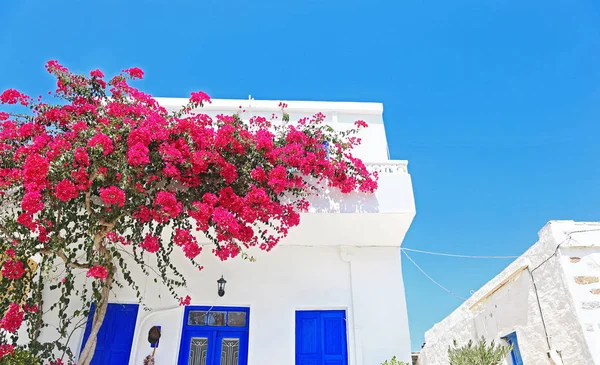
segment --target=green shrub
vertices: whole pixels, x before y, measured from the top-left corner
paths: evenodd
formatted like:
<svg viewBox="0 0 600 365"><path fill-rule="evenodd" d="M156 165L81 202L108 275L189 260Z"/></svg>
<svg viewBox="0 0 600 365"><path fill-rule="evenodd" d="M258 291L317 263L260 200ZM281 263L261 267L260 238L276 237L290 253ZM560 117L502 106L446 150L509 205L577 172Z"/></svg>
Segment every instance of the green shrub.
<svg viewBox="0 0 600 365"><path fill-rule="evenodd" d="M397 360L396 356L395 356L391 358L393 359L387 360L384 362L380 364L382 365L410 365L410 364L403 362Z"/></svg>
<svg viewBox="0 0 600 365"><path fill-rule="evenodd" d="M466 346L458 347L456 340L454 340L454 348L450 347L449 346L448 353L450 365L496 365L501 363L506 357L513 347L509 345L497 344L493 341L488 345L485 339L483 338L475 344L470 339Z"/></svg>
<svg viewBox="0 0 600 365"><path fill-rule="evenodd" d="M0 365L41 365L42 362L27 350L20 349L16 349L12 355L6 355L0 359Z"/></svg>

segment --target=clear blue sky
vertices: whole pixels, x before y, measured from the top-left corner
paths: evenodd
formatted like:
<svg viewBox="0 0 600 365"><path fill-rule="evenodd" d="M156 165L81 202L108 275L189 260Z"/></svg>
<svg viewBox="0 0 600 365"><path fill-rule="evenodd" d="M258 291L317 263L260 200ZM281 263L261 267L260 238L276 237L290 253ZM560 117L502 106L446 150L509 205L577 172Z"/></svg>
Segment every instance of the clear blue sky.
<svg viewBox="0 0 600 365"><path fill-rule="evenodd" d="M538 231L549 219L600 220L600 4L597 0L481 0L377 1L337 0L267 1L151 0L4 1L0 3L0 90L11 86L36 95L52 86L42 66L49 59L58 59L70 68L83 71L99 67L109 75L129 66L141 66L148 75L139 87L158 96L183 96L200 88L216 98L245 98L331 100L384 102L386 125L392 159L409 159L418 213L403 246L452 253L518 255L536 241ZM404 273L413 348L420 348L425 330L454 310L461 302L436 287L404 259ZM452 290L466 297L499 272L509 262L442 258L415 254L411 256L431 275Z"/></svg>

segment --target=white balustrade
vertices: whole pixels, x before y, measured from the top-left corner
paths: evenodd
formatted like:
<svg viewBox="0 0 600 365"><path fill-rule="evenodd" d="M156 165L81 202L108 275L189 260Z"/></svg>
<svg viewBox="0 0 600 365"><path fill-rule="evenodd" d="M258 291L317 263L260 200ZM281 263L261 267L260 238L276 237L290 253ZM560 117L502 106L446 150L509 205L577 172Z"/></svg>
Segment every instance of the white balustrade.
<svg viewBox="0 0 600 365"><path fill-rule="evenodd" d="M409 161L403 160L389 160L391 161L379 162L365 162L365 165L370 172L376 172L381 175L386 174L404 174L408 173L407 166Z"/></svg>

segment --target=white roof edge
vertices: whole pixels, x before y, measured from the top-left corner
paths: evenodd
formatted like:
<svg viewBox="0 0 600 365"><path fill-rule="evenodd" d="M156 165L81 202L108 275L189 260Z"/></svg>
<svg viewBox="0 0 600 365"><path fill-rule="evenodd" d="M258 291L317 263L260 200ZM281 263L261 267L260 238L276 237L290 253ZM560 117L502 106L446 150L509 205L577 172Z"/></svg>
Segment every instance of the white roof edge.
<svg viewBox="0 0 600 365"><path fill-rule="evenodd" d="M383 113L383 104L376 102L341 102L319 101L296 101L282 100L216 99L211 99L212 102L204 105L203 109L208 110L217 110L238 111L240 106L244 109L251 108L256 111L280 111L279 102L288 103L287 112L334 112L364 114L374 114L379 115ZM155 97L160 105L167 108L172 107L177 108L187 103L189 99L185 98Z"/></svg>

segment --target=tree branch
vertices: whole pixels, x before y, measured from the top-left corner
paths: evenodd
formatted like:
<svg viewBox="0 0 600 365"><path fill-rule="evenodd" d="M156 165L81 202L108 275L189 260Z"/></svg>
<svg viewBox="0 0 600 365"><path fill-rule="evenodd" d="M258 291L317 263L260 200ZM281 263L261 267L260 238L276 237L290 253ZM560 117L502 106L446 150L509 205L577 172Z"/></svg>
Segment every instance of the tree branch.
<svg viewBox="0 0 600 365"><path fill-rule="evenodd" d="M92 215L91 202L91 192L93 184L93 182L95 179L97 175L95 174L93 174L90 178L90 185L88 189L85 194L85 204L86 210L90 216Z"/></svg>
<svg viewBox="0 0 600 365"><path fill-rule="evenodd" d="M66 255L62 249L57 251L56 250L56 255L63 260L68 267L75 268L82 268L80 269L88 268L88 269L92 267L92 265L88 263L82 264L84 263L72 262L68 262L68 259ZM44 253L43 251L40 252Z"/></svg>

